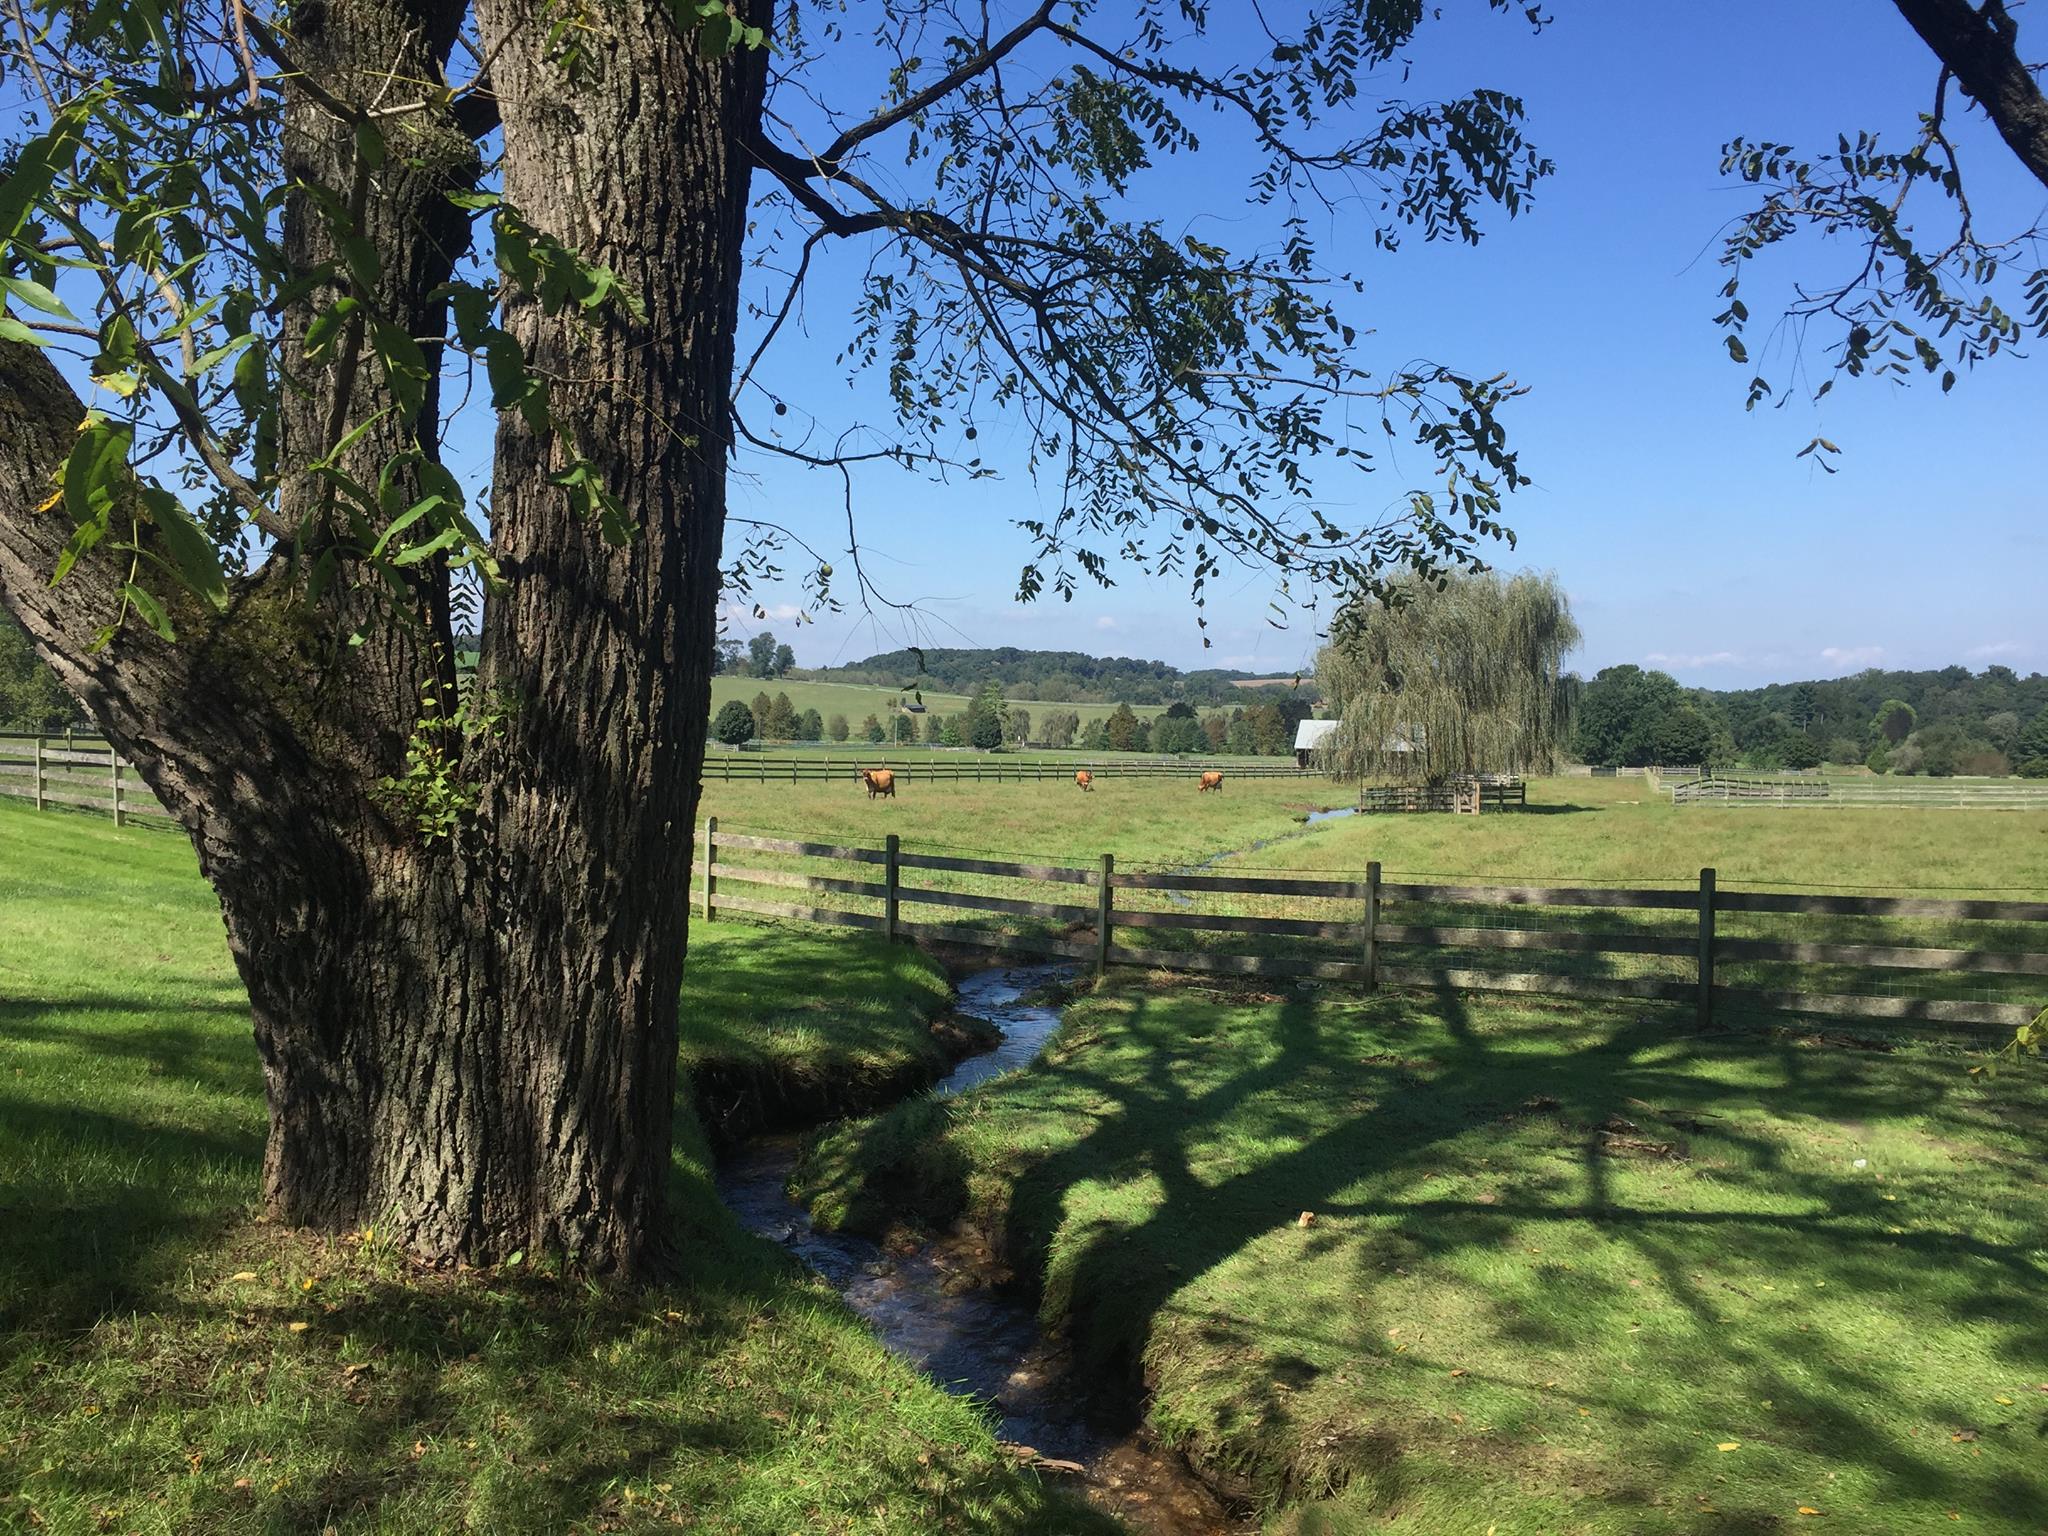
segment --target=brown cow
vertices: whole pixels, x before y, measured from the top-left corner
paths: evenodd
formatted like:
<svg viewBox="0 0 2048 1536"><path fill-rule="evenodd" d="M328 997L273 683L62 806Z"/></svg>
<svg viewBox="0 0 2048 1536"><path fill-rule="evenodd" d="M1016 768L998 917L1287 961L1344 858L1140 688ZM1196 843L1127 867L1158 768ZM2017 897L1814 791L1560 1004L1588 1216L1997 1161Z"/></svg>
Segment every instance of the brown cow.
<svg viewBox="0 0 2048 1536"><path fill-rule="evenodd" d="M1220 791L1223 783L1223 774L1219 771L1212 770L1201 773L1198 792Z"/></svg>
<svg viewBox="0 0 2048 1536"><path fill-rule="evenodd" d="M866 785L871 800L878 796L895 797L894 775L892 770L886 769L875 770L857 769L858 779Z"/></svg>
<svg viewBox="0 0 2048 1536"><path fill-rule="evenodd" d="M1078 787L1084 791L1092 789L1092 774L1087 770L1083 769L1076 772L1074 780Z"/></svg>

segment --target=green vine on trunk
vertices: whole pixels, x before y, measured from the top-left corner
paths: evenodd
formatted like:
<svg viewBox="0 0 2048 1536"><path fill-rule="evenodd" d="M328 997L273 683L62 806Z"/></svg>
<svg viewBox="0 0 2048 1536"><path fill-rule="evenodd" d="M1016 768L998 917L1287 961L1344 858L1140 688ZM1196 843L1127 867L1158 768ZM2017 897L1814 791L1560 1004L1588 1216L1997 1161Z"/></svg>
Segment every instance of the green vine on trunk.
<svg viewBox="0 0 2048 1536"><path fill-rule="evenodd" d="M468 690L452 714L444 709L439 685L431 685L421 693L422 710L409 740L403 774L381 777L373 798L386 812L411 824L424 845L453 837L464 819L474 812L480 800L480 787L462 771L472 744L501 737L513 710L502 694L480 695Z"/></svg>

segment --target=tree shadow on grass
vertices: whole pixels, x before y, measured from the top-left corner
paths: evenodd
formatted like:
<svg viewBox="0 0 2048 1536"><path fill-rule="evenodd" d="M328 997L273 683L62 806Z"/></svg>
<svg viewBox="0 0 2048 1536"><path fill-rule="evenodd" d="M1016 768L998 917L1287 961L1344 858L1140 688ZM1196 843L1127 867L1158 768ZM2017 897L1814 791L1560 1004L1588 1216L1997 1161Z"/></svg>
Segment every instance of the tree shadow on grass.
<svg viewBox="0 0 2048 1536"><path fill-rule="evenodd" d="M1045 1067L1088 1112L1086 1133L1017 1176L1006 1213L1009 1229L1039 1242L1048 1313L1068 1322L1084 1362L1137 1388L1143 1351L1186 1287L1290 1224L1299 1211L1369 1220L1348 1305L1361 1310L1394 1275L1497 1249L1533 1223L1556 1222L1630 1245L1717 1351L1708 1365L1718 1383L1781 1405L1808 1453L1855 1466L1890 1497L1944 1501L2004 1519L2048 1496L2036 1480L1970 1478L1937 1460L1933 1444L1874 1443L1870 1419L1845 1405L1880 1402L1900 1381L1850 1347L1797 1349L1791 1328L1745 1338L1716 1321L1714 1279L1698 1273L1720 1253L1769 1254L1797 1273L1824 1259L1829 1283L1878 1303L1907 1268L1953 1322L2000 1326L2013 1359L2048 1360L2048 1329L2039 1320L2039 1247L1958 1231L1885 1232L1878 1193L1785 1161L1777 1141L1747 1132L1742 1113L1764 1098L1818 1121L1846 1125L1896 1116L1901 1102L1938 1103L1954 1136L1998 1128L1995 1109L1961 1103L1954 1061L1844 1058L1763 1034L1693 1036L1677 1010L1620 1017L1576 1050L1531 1050L1529 1034L1476 1022L1464 998L1369 999L1326 1017L1301 996L1258 1011L1260 1038L1245 1040L1244 1067L1204 1072L1217 1043L1190 1037L1186 985L1166 994L1117 996L1128 1044L1144 1061L1136 1076L1078 1050ZM1357 1356L1362 1338L1307 1339L1294 1351L1283 1334L1222 1312L1195 1324L1208 1349L1259 1365L1229 1377L1250 1394L1217 1410L1223 1462L1252 1463L1245 1491L1269 1501L1312 1496L1353 1475L1397 1499L1403 1475L1384 1445L1307 1446L1291 1416L1313 1356ZM1577 1156L1577 1178L1535 1170L1527 1191L1473 1199L1430 1198L1426 1188L1448 1162L1466 1174L1471 1154L1450 1144L1487 1126ZM1691 1142L1713 1163L1711 1178L1752 1202L1716 1201L1713 1181L1690 1191L1695 1208L1616 1196L1617 1158ZM1588 1318L1508 1310L1496 1325L1528 1346L1569 1352L1583 1337ZM1682 1466L1697 1450L1697 1429L1647 1422L1636 1433ZM1654 1501L1657 1469L1615 1468L1606 1496L1619 1504ZM1224 1124L1266 1152L1237 1167L1215 1142ZM1343 1053L1364 1033L1393 1045L1358 1061ZM1158 1193L1117 1207L1113 1190L1132 1180ZM1977 1277L1960 1295L1940 1274L1961 1264ZM1588 1012L1555 1006L1559 1024L1583 1033ZM1299 1251L1310 1257L1341 1239L1312 1231ZM1083 1227L1072 1204L1085 1187L1097 1217Z"/></svg>

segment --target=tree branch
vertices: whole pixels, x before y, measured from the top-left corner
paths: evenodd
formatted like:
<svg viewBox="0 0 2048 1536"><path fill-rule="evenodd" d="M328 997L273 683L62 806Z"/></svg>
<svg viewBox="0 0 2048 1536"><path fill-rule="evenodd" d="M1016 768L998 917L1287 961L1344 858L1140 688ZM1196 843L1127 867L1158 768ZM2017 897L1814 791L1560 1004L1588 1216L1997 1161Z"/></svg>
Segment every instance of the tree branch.
<svg viewBox="0 0 2048 1536"><path fill-rule="evenodd" d="M2003 0L1986 0L1980 9L1963 0L1894 0L1897 9L1956 79L1961 88L1980 105L2024 167L2048 188L2048 97L2044 97L2033 70L2022 60L2017 49L2018 26L2007 13Z"/></svg>

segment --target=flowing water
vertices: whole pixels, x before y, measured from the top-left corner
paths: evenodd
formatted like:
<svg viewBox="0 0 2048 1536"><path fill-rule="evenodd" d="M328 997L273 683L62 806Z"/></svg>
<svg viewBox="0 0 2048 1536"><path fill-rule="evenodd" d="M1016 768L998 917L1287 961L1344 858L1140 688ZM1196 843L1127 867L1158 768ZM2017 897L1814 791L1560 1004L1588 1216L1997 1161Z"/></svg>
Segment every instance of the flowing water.
<svg viewBox="0 0 2048 1536"><path fill-rule="evenodd" d="M1176 1458L1092 1422L1059 1348L1043 1336L1033 1311L1017 1297L983 1283L994 1258L968 1234L906 1252L893 1252L857 1235L818 1231L786 1190L799 1145L795 1136L768 1136L750 1141L720 1167L717 1184L727 1204L750 1230L781 1244L819 1274L868 1322L887 1348L921 1368L945 1389L983 1401L999 1421L999 1436L1018 1454L1051 1471L1081 1476L1093 1497L1141 1531L1176 1536L1236 1529L1217 1500ZM997 1025L1003 1035L995 1048L962 1061L932 1092L951 1095L1031 1062L1060 1021L1056 1005L1031 999L1056 988L1076 971L1065 965L1009 965L972 974L958 984L956 1010Z"/></svg>

